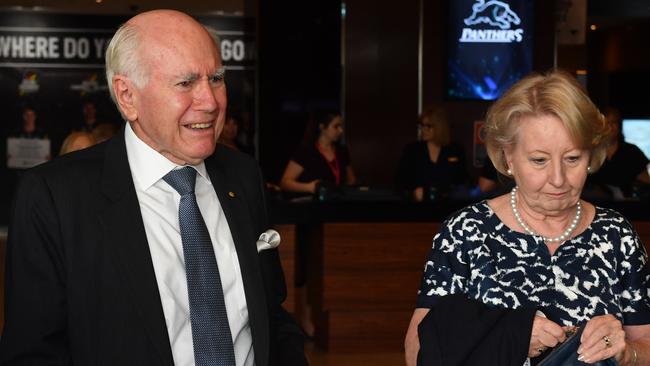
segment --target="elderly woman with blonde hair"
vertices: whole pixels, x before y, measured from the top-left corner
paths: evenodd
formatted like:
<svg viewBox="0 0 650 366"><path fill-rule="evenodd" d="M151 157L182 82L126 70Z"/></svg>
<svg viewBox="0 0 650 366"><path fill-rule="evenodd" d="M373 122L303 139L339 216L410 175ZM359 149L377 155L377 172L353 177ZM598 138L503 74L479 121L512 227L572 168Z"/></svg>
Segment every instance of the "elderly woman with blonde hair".
<svg viewBox="0 0 650 366"><path fill-rule="evenodd" d="M650 310L648 258L642 242L630 223L616 211L596 206L581 199L581 193L588 174L597 170L605 159L608 128L604 118L572 76L561 71L553 71L543 75L535 74L520 80L489 109L486 120L488 154L498 171L513 178L516 184L510 193L466 207L447 219L436 236L426 263L415 310L405 340L407 365L414 365L420 349L429 346L419 343L418 326L448 296L459 296L491 309L533 308L519 359L512 364L536 363L566 339L565 331L576 326L582 328L576 358L586 363L615 359L619 365L650 365Z"/></svg>

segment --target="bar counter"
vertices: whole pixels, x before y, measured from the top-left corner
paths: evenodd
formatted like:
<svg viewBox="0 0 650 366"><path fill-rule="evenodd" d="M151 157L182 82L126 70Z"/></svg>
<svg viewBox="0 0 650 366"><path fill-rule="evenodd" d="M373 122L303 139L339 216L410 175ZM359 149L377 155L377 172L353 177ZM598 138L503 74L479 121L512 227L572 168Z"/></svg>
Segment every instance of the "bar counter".
<svg viewBox="0 0 650 366"><path fill-rule="evenodd" d="M419 203L391 200L346 200L326 202L313 201L296 203L274 200L270 206L271 218L283 236L283 243L280 248L288 283L290 297L286 304L307 329L313 329L313 335L318 347L338 352L393 350L398 351L403 348L403 339L413 310L425 260L431 246L432 239L447 216L472 202L466 201L443 201ZM650 247L650 201L603 201L594 203L599 206L612 208L624 214L633 224L646 246Z"/></svg>
<svg viewBox="0 0 650 366"><path fill-rule="evenodd" d="M416 203L391 198L330 201L323 202L315 201L295 203L272 199L269 206L272 221L282 237L280 252L288 287L288 296L285 307L297 317L306 328L313 329L314 339L321 348L339 351L401 350L403 338L413 309L425 259L431 246L431 242L442 221L453 212L471 203L467 201L445 201ZM650 246L650 201L626 201L622 202L596 202L600 206L613 208L624 214L633 224L647 247ZM4 295L4 261L6 234L5 227L0 233L0 306ZM3 306L0 307L0 329L3 322Z"/></svg>

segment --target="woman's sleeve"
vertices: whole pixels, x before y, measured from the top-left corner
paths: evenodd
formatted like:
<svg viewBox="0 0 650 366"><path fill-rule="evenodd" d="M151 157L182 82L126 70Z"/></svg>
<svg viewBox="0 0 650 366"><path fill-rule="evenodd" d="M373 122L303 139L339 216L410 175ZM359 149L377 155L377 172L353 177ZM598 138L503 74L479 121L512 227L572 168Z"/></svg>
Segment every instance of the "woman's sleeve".
<svg viewBox="0 0 650 366"><path fill-rule="evenodd" d="M648 266L648 256L644 246L640 238L632 226L627 220L624 219L620 229L620 242L622 259L619 268L622 288L623 290L620 296L621 306L625 325L633 325L650 324L650 269Z"/></svg>
<svg viewBox="0 0 650 366"><path fill-rule="evenodd" d="M304 168L309 165L309 151L306 147L302 146L300 146L294 153L291 157L290 160L292 160L302 167Z"/></svg>
<svg viewBox="0 0 650 366"><path fill-rule="evenodd" d="M430 308L434 306L438 298L451 294L467 292L466 286L469 275L469 266L467 253L461 227L468 211L462 211L444 222L439 233L435 235L432 247L424 267L424 273L418 294L417 308Z"/></svg>

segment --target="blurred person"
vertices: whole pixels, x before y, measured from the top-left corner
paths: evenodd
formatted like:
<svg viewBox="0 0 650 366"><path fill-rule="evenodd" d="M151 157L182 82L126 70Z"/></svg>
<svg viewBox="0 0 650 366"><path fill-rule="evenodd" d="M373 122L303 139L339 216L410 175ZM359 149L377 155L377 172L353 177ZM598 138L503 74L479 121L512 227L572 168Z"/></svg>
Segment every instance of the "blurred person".
<svg viewBox="0 0 650 366"><path fill-rule="evenodd" d="M20 124L10 135L11 137L24 138L33 138L38 139L47 138L47 134L45 132L38 124L37 120L38 114L36 110L33 106L24 106L21 111L21 120Z"/></svg>
<svg viewBox="0 0 650 366"><path fill-rule="evenodd" d="M514 182L510 179L497 171L488 155L484 160L483 166L480 171L478 179L478 187L481 194L485 196L493 196L502 194L512 189Z"/></svg>
<svg viewBox="0 0 650 366"><path fill-rule="evenodd" d="M622 130L622 118L617 108L610 107L606 109L605 118L610 128L611 132L608 142L606 158L601 168L589 177L588 181L588 185L591 189L603 192L617 198L621 198L632 195L632 186L639 183L646 184L650 184L650 177L648 173L648 165L649 161L642 151L636 145L625 142Z"/></svg>
<svg viewBox="0 0 650 366"><path fill-rule="evenodd" d="M349 152L346 146L340 143L343 133L343 119L339 112L333 111L320 111L315 113L313 119L307 127L302 145L294 154L287 164L280 182L281 189L288 192L305 193L315 194L319 185L338 187L345 185L352 185L356 184L356 178L350 162Z"/></svg>
<svg viewBox="0 0 650 366"><path fill-rule="evenodd" d="M432 106L425 109L419 118L418 127L420 134L420 140L407 145L404 149L399 164L396 179L398 190L407 191L415 201L422 201L425 197L425 191L433 189L440 193L445 194L450 192L455 188L468 183L468 176L465 165L465 155L463 149L456 144L452 144L446 110L441 106Z"/></svg>
<svg viewBox="0 0 650 366"><path fill-rule="evenodd" d="M52 155L52 149L51 142L47 133L39 126L38 119L38 113L35 107L31 105L25 105L20 110L20 122L14 129L8 133L7 138L6 163L8 168L12 169L21 170L27 169L51 159ZM17 177L21 176L23 172L16 172ZM7 177L8 180L12 180L12 177Z"/></svg>
<svg viewBox="0 0 650 366"><path fill-rule="evenodd" d="M219 136L218 143L225 146L237 151L241 151L250 154L250 152L245 146L241 145L238 138L239 134L240 121L239 114L235 112L228 112L221 135Z"/></svg>
<svg viewBox="0 0 650 366"><path fill-rule="evenodd" d="M96 143L100 143L106 141L115 135L117 127L111 123L104 122L106 123L100 123L90 132Z"/></svg>
<svg viewBox="0 0 650 366"><path fill-rule="evenodd" d="M578 360L588 363L614 358L619 365L650 365L650 274L647 254L641 240L628 220L616 211L592 205L580 198L588 172L597 170L605 159L607 147L607 127L603 117L571 75L557 70L543 75L533 74L519 81L489 108L486 120L486 145L490 158L499 172L512 178L516 185L510 193L474 204L451 215L436 236L425 266L416 306L405 340L406 365L415 365L417 355L441 354L452 357L472 357L472 353L453 355L446 353L467 345L466 349L478 349L483 343L491 346L482 354L501 365L523 365L529 357L533 365L566 339L565 332L578 325L583 330L577 351ZM452 339L447 335L441 347L420 341L445 330L445 326L466 330ZM495 313L510 319L507 324L496 323L488 326L482 321ZM453 305L451 312L469 307L479 312L450 314L440 312L451 300ZM486 330L482 335L475 334L478 328ZM480 364L497 364L483 359ZM467 323L469 317L477 323Z"/></svg>
<svg viewBox="0 0 650 366"><path fill-rule="evenodd" d="M155 10L137 14L118 29L106 49L106 68L109 92L127 123L120 134L103 143L28 170L17 189L7 245L6 268L5 324L0 342L0 364L5 365L190 365L268 366L305 365L302 331L281 305L287 293L275 243L271 243L261 172L254 158L228 149L214 149L224 123L227 101L223 67L218 41L211 32L187 14L170 10Z"/></svg>
<svg viewBox="0 0 650 366"><path fill-rule="evenodd" d="M252 121L252 115L249 111L245 110L240 113L233 113L238 123L238 128L237 143L241 150L246 152L251 155L255 155L255 134L254 127Z"/></svg>
<svg viewBox="0 0 650 366"><path fill-rule="evenodd" d="M96 102L89 100L84 100L82 104L82 123L80 127L80 131L91 132L95 129L98 124L97 117L97 111Z"/></svg>
<svg viewBox="0 0 650 366"><path fill-rule="evenodd" d="M77 131L69 134L65 139L63 143L60 152L60 156L74 151L82 150L94 145L96 143L94 138L92 134L85 132Z"/></svg>

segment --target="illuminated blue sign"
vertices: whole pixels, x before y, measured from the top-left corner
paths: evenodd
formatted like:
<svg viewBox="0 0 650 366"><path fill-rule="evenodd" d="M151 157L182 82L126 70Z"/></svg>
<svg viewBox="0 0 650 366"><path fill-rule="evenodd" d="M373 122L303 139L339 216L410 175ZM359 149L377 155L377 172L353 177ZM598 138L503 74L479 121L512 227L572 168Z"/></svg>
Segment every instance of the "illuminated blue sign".
<svg viewBox="0 0 650 366"><path fill-rule="evenodd" d="M447 94L451 98L492 100L497 98L514 83L532 70L533 26L533 0L488 1L482 0L450 1Z"/></svg>

